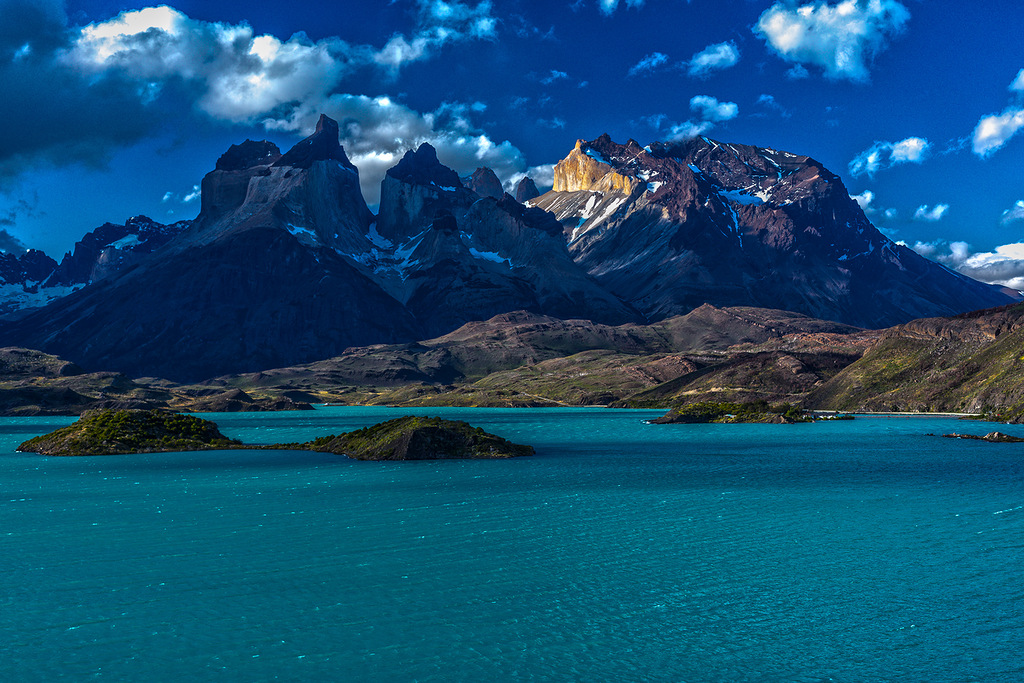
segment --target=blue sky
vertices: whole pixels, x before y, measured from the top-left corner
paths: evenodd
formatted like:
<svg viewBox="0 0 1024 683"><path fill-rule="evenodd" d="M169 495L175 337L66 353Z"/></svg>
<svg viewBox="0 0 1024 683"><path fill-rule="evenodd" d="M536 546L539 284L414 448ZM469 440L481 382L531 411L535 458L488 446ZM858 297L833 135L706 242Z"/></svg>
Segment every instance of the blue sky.
<svg viewBox="0 0 1024 683"><path fill-rule="evenodd" d="M368 201L373 205L381 176L409 148L429 140L444 162L465 173L487 164L509 183L529 172L541 183L578 138L592 139L607 131L615 140L648 142L696 135L808 154L841 176L878 227L930 257L978 278L1024 286L1024 8L1011 1L865 0L794 2L763 0L519 0L268 3L184 0L167 5L99 0L0 0L0 230L0 247L24 244L60 257L85 231L141 213L163 222L193 218L199 209L195 187L228 145L248 138L273 140L284 149L308 133L322 111L343 123L343 144L360 170Z"/></svg>

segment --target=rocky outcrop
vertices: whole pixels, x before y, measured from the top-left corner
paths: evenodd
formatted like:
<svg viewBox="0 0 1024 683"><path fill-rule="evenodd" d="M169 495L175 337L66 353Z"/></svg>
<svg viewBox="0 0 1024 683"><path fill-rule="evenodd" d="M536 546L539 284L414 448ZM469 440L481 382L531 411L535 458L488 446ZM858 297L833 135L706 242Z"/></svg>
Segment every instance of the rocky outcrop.
<svg viewBox="0 0 1024 683"><path fill-rule="evenodd" d="M349 160L339 142L339 128L338 123L325 115L321 114L313 134L297 144L271 165L275 167L287 167L299 169L310 169L314 163L324 161L337 161L344 168L357 174L357 169Z"/></svg>
<svg viewBox="0 0 1024 683"><path fill-rule="evenodd" d="M107 223L88 233L76 243L73 252L66 254L59 265L52 272L43 284L44 287L80 287L107 277L137 263L169 242L182 233L191 225L191 221L182 221L171 224L161 224L145 216L137 216L129 219L122 225Z"/></svg>
<svg viewBox="0 0 1024 683"><path fill-rule="evenodd" d="M474 192L464 187L456 172L441 164L436 155L436 150L425 142L416 150L407 152L395 167L388 170L381 186L381 198L376 230L387 241L397 243L415 236L439 220L443 221L463 213L478 197Z"/></svg>
<svg viewBox="0 0 1024 683"><path fill-rule="evenodd" d="M407 310L342 254L371 247L367 234L372 217L359 191L358 176L341 158L343 152L323 140L330 126L323 123L312 137L296 145L298 152L275 159L274 147L255 142L233 152L203 180L203 211L191 226L152 257L30 315L2 330L2 337L73 360L90 369L114 369L133 376L160 376L179 381L193 381L228 372L257 370L338 355L347 347L372 343L406 341L420 337L420 327ZM300 167L273 164L289 158Z"/></svg>
<svg viewBox="0 0 1024 683"><path fill-rule="evenodd" d="M525 177L516 184L514 196L517 202L525 203L541 195L533 179L529 177Z"/></svg>
<svg viewBox="0 0 1024 683"><path fill-rule="evenodd" d="M461 179L464 186L470 189L481 197L488 197L499 199L505 194L501 183L494 171L489 168L483 167L477 169L470 175Z"/></svg>
<svg viewBox="0 0 1024 683"><path fill-rule="evenodd" d="M864 327L886 327L920 317L952 314L1008 303L1009 299L995 288L956 274L889 240L874 228L838 178L811 158L770 149L721 143L706 138L642 147L633 140L618 145L605 135L591 142L581 141L555 168L554 190L530 203L554 213L563 224L573 258L606 287L653 319L684 313L706 303L722 306L754 306L789 310Z"/></svg>
<svg viewBox="0 0 1024 683"><path fill-rule="evenodd" d="M37 284L49 276L57 266L57 262L41 251L31 249L19 254L14 254L6 252L0 252L0 284L30 285Z"/></svg>

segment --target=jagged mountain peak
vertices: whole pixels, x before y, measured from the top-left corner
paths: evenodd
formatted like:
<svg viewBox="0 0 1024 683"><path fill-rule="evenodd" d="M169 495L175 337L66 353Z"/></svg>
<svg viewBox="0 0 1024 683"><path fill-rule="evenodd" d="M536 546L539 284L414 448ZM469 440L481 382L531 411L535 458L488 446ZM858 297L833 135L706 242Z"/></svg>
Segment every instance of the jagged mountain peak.
<svg viewBox="0 0 1024 683"><path fill-rule="evenodd" d="M720 142L703 137L642 147L632 139L623 146L604 134L592 141L580 140L554 170L554 189L530 203L555 213L563 225L575 260L607 287L654 319L679 314L708 302L721 306L750 305L788 310L865 327L891 325L938 311L947 314L1006 303L997 290L949 271L886 238L869 221L838 177L812 158L768 148Z"/></svg>
<svg viewBox="0 0 1024 683"><path fill-rule="evenodd" d="M255 141L247 139L243 143L232 145L218 160L215 166L216 170L231 171L239 171L259 166L269 165L280 159L281 153L276 144L265 140L261 141Z"/></svg>
<svg viewBox="0 0 1024 683"><path fill-rule="evenodd" d="M314 162L332 160L336 161L349 170L357 172L356 168L347 157L339 141L339 127L336 121L322 113L313 134L298 143L272 164L276 167L282 167L286 166L303 169L309 169Z"/></svg>
<svg viewBox="0 0 1024 683"><path fill-rule="evenodd" d="M460 189L464 187L457 173L441 163L438 159L435 148L428 143L423 143L415 150L409 150L396 165L387 171L386 176L396 179L409 184L432 185L448 190Z"/></svg>
<svg viewBox="0 0 1024 683"><path fill-rule="evenodd" d="M521 179L517 184L515 188L515 199L520 202L525 203L541 195L534 181L531 177L528 176Z"/></svg>
<svg viewBox="0 0 1024 683"><path fill-rule="evenodd" d="M472 174L461 179L464 186L472 190L478 195L482 197L490 197L500 199L505 194L501 183L497 176L492 169L485 167L479 167Z"/></svg>

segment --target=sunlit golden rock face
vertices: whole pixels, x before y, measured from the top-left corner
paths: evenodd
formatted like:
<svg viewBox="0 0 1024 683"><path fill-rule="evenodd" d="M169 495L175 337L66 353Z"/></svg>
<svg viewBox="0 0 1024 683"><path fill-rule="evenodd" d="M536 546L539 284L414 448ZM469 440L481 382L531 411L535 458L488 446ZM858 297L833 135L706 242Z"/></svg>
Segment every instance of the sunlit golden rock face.
<svg viewBox="0 0 1024 683"><path fill-rule="evenodd" d="M630 195L640 182L635 178L615 172L609 165L601 162L586 153L583 140L578 140L574 148L569 155L555 166L553 190L566 192L579 191L620 192Z"/></svg>

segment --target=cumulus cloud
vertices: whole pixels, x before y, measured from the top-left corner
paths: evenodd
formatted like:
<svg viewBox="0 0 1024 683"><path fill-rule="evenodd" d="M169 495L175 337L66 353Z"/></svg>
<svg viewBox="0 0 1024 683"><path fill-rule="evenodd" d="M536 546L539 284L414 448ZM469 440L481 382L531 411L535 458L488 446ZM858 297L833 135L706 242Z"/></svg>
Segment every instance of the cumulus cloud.
<svg viewBox="0 0 1024 683"><path fill-rule="evenodd" d="M1007 224L1012 222L1024 220L1024 200L1018 200L1011 208L1003 212L1000 221L1003 224Z"/></svg>
<svg viewBox="0 0 1024 683"><path fill-rule="evenodd" d="M568 75L567 72L555 70L550 70L548 75L540 79L540 82L545 85L549 85L560 80L568 79Z"/></svg>
<svg viewBox="0 0 1024 683"><path fill-rule="evenodd" d="M973 152L984 159L1002 147L1024 127L1024 108L1010 107L1000 114L994 114L982 117L973 132Z"/></svg>
<svg viewBox="0 0 1024 683"><path fill-rule="evenodd" d="M884 208L876 204L876 196L874 192L870 190L866 190L858 195L851 195L851 197L860 207L865 214L870 217L873 222L890 221L896 218L898 214L897 210L893 208Z"/></svg>
<svg viewBox="0 0 1024 683"><path fill-rule="evenodd" d="M515 188L522 179L529 176L534 182L542 194L553 187L553 176L555 164L542 164L544 165L532 166L524 171L515 173L509 176L503 183L504 189L513 195Z"/></svg>
<svg viewBox="0 0 1024 683"><path fill-rule="evenodd" d="M932 242L917 242L911 246L913 250L925 257L940 263L962 274L985 283L1003 286L1024 291L1024 243L1015 243L998 246L994 251L973 253L968 243L963 241L948 242L940 240Z"/></svg>
<svg viewBox="0 0 1024 683"><path fill-rule="evenodd" d="M958 270L970 257L970 249L967 242L959 241L951 242L941 240L932 242L918 241L910 247L920 255Z"/></svg>
<svg viewBox="0 0 1024 683"><path fill-rule="evenodd" d="M341 141L352 162L359 168L361 188L369 204L373 205L379 202L380 184L386 171L397 163L405 152L427 141L436 148L439 160L461 174L467 174L482 166L491 167L502 181L522 172L526 165L520 150L507 141L497 143L471 122L473 104L445 103L433 112L421 113L388 97L371 97L347 94L336 94L314 104L301 105L282 118L267 118L264 123L268 129L306 134L311 133L321 112L339 121Z"/></svg>
<svg viewBox="0 0 1024 683"><path fill-rule="evenodd" d="M667 63L669 57L665 54L660 52L654 52L645 56L636 64L629 69L628 76L634 76L653 71Z"/></svg>
<svg viewBox="0 0 1024 683"><path fill-rule="evenodd" d="M678 141L693 138L705 134L717 123L735 119L738 115L738 104L731 102L723 102L711 96L699 95L690 99L690 109L699 116L696 120L692 119L673 125L669 129L670 139Z"/></svg>
<svg viewBox="0 0 1024 683"><path fill-rule="evenodd" d="M849 172L855 177L865 174L872 177L879 170L903 163L920 163L927 158L932 145L925 138L910 137L897 142L877 142L869 148L855 157L848 165Z"/></svg>
<svg viewBox="0 0 1024 683"><path fill-rule="evenodd" d="M785 72L786 77L791 80L802 80L810 77L810 72L801 64L796 64Z"/></svg>
<svg viewBox="0 0 1024 683"><path fill-rule="evenodd" d="M29 250L18 238L12 235L5 229L0 229L0 252L19 255Z"/></svg>
<svg viewBox="0 0 1024 683"><path fill-rule="evenodd" d="M929 222L936 222L942 219L949 209L949 204L937 204L931 207L927 205L922 205L917 208L913 216L914 220Z"/></svg>
<svg viewBox="0 0 1024 683"><path fill-rule="evenodd" d="M738 114L738 104L731 102L721 102L714 97L703 95L694 96L690 101L690 109L699 114L703 120L707 121L716 122L726 121L735 118Z"/></svg>
<svg viewBox="0 0 1024 683"><path fill-rule="evenodd" d="M428 140L437 146L441 160L461 171L488 164L504 178L524 168L520 152L508 142L495 143L468 119L487 107L481 103L443 104L435 112L421 113L382 97L340 94L345 78L356 69L379 69L387 75L412 60L428 58L446 44L461 40L490 40L498 28L489 2L467 3L438 0L418 0L415 28L407 35L396 34L382 47L354 45L334 37L313 42L300 33L285 41L270 35L257 35L249 25L199 21L167 5L123 12L108 20L71 28L58 0L3 0L0 4L0 57L0 80L5 86L5 99L20 103L0 116L0 154L0 175L22 172L26 159L52 158L55 163L101 163L113 148L136 142L159 127L159 121L184 113L173 108L182 101L213 119L236 123L262 123L267 129L307 134L321 111L338 119L354 162L365 166L364 187L372 201L384 170L395 163L406 150ZM193 192L167 198L185 202L196 200ZM552 79L565 74L552 71Z"/></svg>
<svg viewBox="0 0 1024 683"><path fill-rule="evenodd" d="M249 25L198 21L171 7L163 6L126 11L109 20L83 26L63 56L64 63L88 74L115 73L145 85L152 92L173 79L196 92L197 106L213 118L239 123L249 122L283 105L325 96L356 68L375 65L394 73L405 64L427 58L447 43L466 39L493 39L497 25L489 1L470 6L463 3L419 0L419 26L412 36L394 34L381 49L351 44L334 37L314 42L299 33L284 42L273 35L256 35Z"/></svg>
<svg viewBox="0 0 1024 683"><path fill-rule="evenodd" d="M693 55L691 59L686 63L688 74L694 77L703 78L708 76L713 71L727 69L737 64L740 58L740 53L734 42L728 41L710 45L703 50Z"/></svg>
<svg viewBox="0 0 1024 683"><path fill-rule="evenodd" d="M783 118L789 118L792 116L791 112L779 103L773 95L767 94L761 94L757 99L756 104L770 111L775 111ZM760 116L764 116L763 112Z"/></svg>
<svg viewBox="0 0 1024 683"><path fill-rule="evenodd" d="M944 264L965 275L986 283L1004 286L1019 290L1024 290L1024 243L1015 243L999 246L992 252L971 253L966 242L956 242L949 244L941 243L916 244L913 248L923 255Z"/></svg>
<svg viewBox="0 0 1024 683"><path fill-rule="evenodd" d="M607 16L613 14L619 5L621 0L598 0L598 5L601 12ZM630 8L640 8L644 6L646 0L626 0L625 5Z"/></svg>
<svg viewBox="0 0 1024 683"><path fill-rule="evenodd" d="M0 82L5 102L12 104L0 110L0 178L12 177L37 164L66 165L80 163L97 166L105 163L112 149L134 143L146 136L161 119L162 112L145 106L139 84L129 79L114 77L88 77L68 69L56 60L56 54L67 46L69 32L63 2L47 0L3 0L0 4Z"/></svg>
<svg viewBox="0 0 1024 683"><path fill-rule="evenodd" d="M1020 92L1024 93L1024 69L1021 69L1018 73L1016 77L1011 83L1008 89L1013 92Z"/></svg>
<svg viewBox="0 0 1024 683"><path fill-rule="evenodd" d="M844 0L834 5L819 1L797 7L790 3L778 2L761 14L753 30L784 60L802 65L813 65L821 68L827 78L866 82L869 77L868 67L873 58L887 46L890 38L902 32L910 17L909 10L896 0Z"/></svg>
<svg viewBox="0 0 1024 683"><path fill-rule="evenodd" d="M857 203L865 213L872 209L871 205L874 200L875 196L873 192L869 190L866 190L858 195L851 195L851 199L857 202Z"/></svg>

